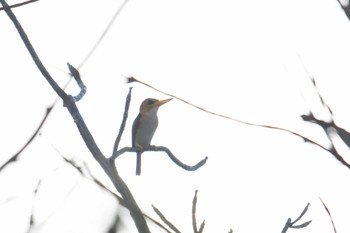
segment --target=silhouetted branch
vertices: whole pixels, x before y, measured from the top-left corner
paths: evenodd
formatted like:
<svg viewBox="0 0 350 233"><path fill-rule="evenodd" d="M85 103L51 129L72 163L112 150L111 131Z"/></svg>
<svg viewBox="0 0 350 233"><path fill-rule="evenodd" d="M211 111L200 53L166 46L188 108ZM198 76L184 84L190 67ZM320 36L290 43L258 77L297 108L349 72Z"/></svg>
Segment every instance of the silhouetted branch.
<svg viewBox="0 0 350 233"><path fill-rule="evenodd" d="M118 149L121 138L125 128L128 115L129 108L131 99L131 95L132 87L130 87L129 90L129 92L126 99L125 107L123 116L122 123L120 127L118 135L114 144L113 152L112 153L112 157L116 156L117 152L118 154Z"/></svg>
<svg viewBox="0 0 350 233"><path fill-rule="evenodd" d="M162 146L150 146L148 149L144 150L144 152L149 151L161 151L165 152L174 163L185 170L190 171L194 171L198 169L203 166L206 162L208 158L207 156L196 164L192 166L187 165L183 163L173 155L171 151L166 147ZM110 156L110 161L113 161L118 157L126 152L138 152L139 150L138 148L126 147L125 147L117 151L111 158Z"/></svg>
<svg viewBox="0 0 350 233"><path fill-rule="evenodd" d="M205 224L205 220L204 219L202 223L201 224L199 231L197 227L196 212L197 196L198 190L196 190L195 193L192 204L192 224L194 233L202 233L204 229Z"/></svg>
<svg viewBox="0 0 350 233"><path fill-rule="evenodd" d="M323 148L330 153L340 162L345 166L350 169L350 164L345 161L343 157L339 154L335 147L331 136L332 132L330 129L334 129L336 134L340 136L344 143L349 147L349 143L350 143L349 139L350 135L347 131L335 125L334 121L328 122L323 121L315 118L311 112L310 114L306 115L302 115L301 118L305 121L319 125L324 131L328 138L331 144L330 148Z"/></svg>
<svg viewBox="0 0 350 233"><path fill-rule="evenodd" d="M330 218L334 231L334 233L337 233L335 225L330 212L329 210L321 198L319 196L319 198L325 209Z"/></svg>
<svg viewBox="0 0 350 233"><path fill-rule="evenodd" d="M102 153L95 142L82 117L75 103L74 97L66 94L54 80L48 72L42 63L18 20L9 7L5 0L0 0L6 13L14 24L24 43L38 68L54 90L63 101L75 123L86 145L93 156L101 166L125 201L127 201L129 205L130 214L132 217L139 232L148 233L150 232L145 219L132 194L127 186L119 175L116 168L115 164L110 162Z"/></svg>
<svg viewBox="0 0 350 233"><path fill-rule="evenodd" d="M38 134L47 120L49 115L50 115L51 111L57 103L59 98L57 98L50 107L47 108L47 112L42 121L38 127L33 134L25 144L15 155L11 156L7 162L6 162L1 166L0 167L0 171L9 164L13 162L17 161L17 157L25 150L25 148L29 146L33 140ZM95 44L83 61L78 67L81 68L96 49L101 42L104 37L119 14L126 4L128 0L125 0L116 12L101 36L100 37L96 42ZM39 0L31 0L26 2L15 4L8 7L12 8L38 1ZM63 88L64 91L69 84L72 79L69 79L68 81ZM80 98L78 96L76 98L77 102ZM1 11L5 8L1 7L0 9ZM86 90L86 88L84 93L85 95Z"/></svg>
<svg viewBox="0 0 350 233"><path fill-rule="evenodd" d="M30 218L29 224L27 232L29 233L30 232L32 228L35 223L34 216L34 210L35 202L34 200L32 207ZM32 198L35 200L40 186L41 184L41 180L39 180L36 187L33 192L34 197Z"/></svg>
<svg viewBox="0 0 350 233"><path fill-rule="evenodd" d="M343 5L341 1L339 0L337 0L339 4L343 10L349 20L350 20L350 4L348 3L347 5Z"/></svg>
<svg viewBox="0 0 350 233"><path fill-rule="evenodd" d="M110 28L116 19L120 14L122 10L125 6L128 1L129 0L124 0L122 4L119 7L108 24L103 32L92 48L86 56L85 58L78 67L78 70L82 67L95 51L107 33L110 29Z"/></svg>
<svg viewBox="0 0 350 233"><path fill-rule="evenodd" d="M335 149L334 144L329 148L325 147L313 140L301 134L288 129L283 128L279 127L261 124L256 124L241 120L225 115L217 113L207 110L202 107L198 106L187 101L174 95L164 92L152 86L133 77L126 77L126 82L129 83L137 82L161 93L177 99L181 101L186 104L212 115L230 120L235 121L239 123L251 126L260 127L286 132L298 137L302 138L306 142L308 142L317 146L324 150L329 152L334 155L337 160L350 169L350 164L347 163ZM338 131L340 136L349 147L350 144L350 133L343 129L337 126L333 122L332 126ZM325 102L318 91L316 85L316 83L313 77L309 75L312 82L319 97L321 104L326 107L332 116L333 113L331 109ZM301 115L302 119L308 119L308 115ZM321 123L320 121L317 123Z"/></svg>
<svg viewBox="0 0 350 233"><path fill-rule="evenodd" d="M15 154L8 159L4 164L0 166L0 171L8 165L13 162L17 161L18 157L25 149L34 139L37 136L45 122L47 118L52 110L52 107L48 108L47 107L46 113L44 117L36 130L33 134L21 149Z"/></svg>
<svg viewBox="0 0 350 233"><path fill-rule="evenodd" d="M303 228L307 226L312 222L311 220L303 223L299 225L295 225L304 215L307 211L309 206L309 202L297 219L293 221L291 221L291 217L290 219L289 217L285 225L285 226L282 231L282 233L286 233L289 228L300 229L298 228Z"/></svg>
<svg viewBox="0 0 350 233"><path fill-rule="evenodd" d="M57 148L52 145L53 147L63 160L74 168L84 177L91 180L93 182L102 189L110 194L115 198L116 198L119 204L124 207L128 209L131 208L127 202L121 197L112 191L108 188L100 181L94 177L90 170L88 166L84 163L84 169L88 172L88 176L83 172L83 168L75 163L74 161L66 158ZM161 228L167 231L167 230L163 225L153 218L148 215L144 213L143 212L144 217L145 217Z"/></svg>
<svg viewBox="0 0 350 233"><path fill-rule="evenodd" d="M333 112L329 105L325 102L317 88L316 82L313 76L309 74L309 79L310 79L316 93L321 102L322 106L328 110L330 115L330 121L328 122L323 121L316 118L311 112L307 115L302 115L301 118L305 121L315 124L321 127L324 131L324 132L327 136L332 146L328 149L324 149L326 150L330 153L334 155L335 158L345 166L350 169L350 164L344 160L344 159L337 151L332 138L332 134L337 134L350 149L350 133L344 129L335 124Z"/></svg>
<svg viewBox="0 0 350 233"><path fill-rule="evenodd" d="M153 205L152 206L153 208L156 213L166 225L168 225L170 229L171 229L175 232L177 233L181 233L182 232L178 230L158 209ZM169 230L168 232L170 232Z"/></svg>
<svg viewBox="0 0 350 233"><path fill-rule="evenodd" d="M72 76L73 76L77 83L80 88L80 91L78 95L76 96L74 96L75 101L77 102L82 99L85 94L87 89L80 76L80 74L77 69L76 69L71 65L68 62L67 65L69 69Z"/></svg>
<svg viewBox="0 0 350 233"><path fill-rule="evenodd" d="M7 7L9 8L13 8L11 9L18 7L32 3L37 1L39 0L31 0L27 1L20 3L14 4ZM3 11L5 7L0 7L0 12L2 9Z"/></svg>

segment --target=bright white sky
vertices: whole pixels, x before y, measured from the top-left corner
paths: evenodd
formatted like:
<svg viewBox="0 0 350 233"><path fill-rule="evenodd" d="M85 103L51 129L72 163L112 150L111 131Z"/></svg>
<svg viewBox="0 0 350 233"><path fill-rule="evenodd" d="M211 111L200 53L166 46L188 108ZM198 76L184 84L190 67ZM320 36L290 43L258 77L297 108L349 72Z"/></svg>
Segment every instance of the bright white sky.
<svg viewBox="0 0 350 233"><path fill-rule="evenodd" d="M80 71L89 91L79 105L82 114L102 151L109 157L121 121L128 85L124 84L122 75L132 76L207 109L245 121L278 126L294 130L327 146L327 139L320 129L301 121L299 115L307 114L310 107L318 119L329 120L328 112L320 105L304 67L315 77L320 92L333 111L338 125L350 131L348 103L349 95L350 23L335 0L266 0L262 1L188 0L167 1L161 0L130 0L96 51ZM135 177L136 155L126 154L116 161L118 168L142 209L157 220L150 204L156 205L182 232L191 232L191 205L194 192L198 188L198 221L206 220L206 232L228 232L231 227L235 233L268 232L281 232L287 217L296 218L309 202L310 208L303 221L314 220L307 228L297 231L312 233L333 232L329 218L318 197L322 197L331 212L339 233L350 231L350 172L328 153L288 133L245 125L209 115L174 99L159 110L160 123L152 144L168 146L183 163L194 164L205 156L209 157L207 165L195 172L187 172L176 166L162 153L146 153L143 157L141 177ZM0 232L24 232L33 201L33 193L39 178L43 181L35 203L36 220L40 225L32 232L104 232L118 207L113 199L64 163L55 148L66 157L81 163L86 162L97 177L113 188L84 145L74 124L60 101L37 139L22 155L19 162L0 173ZM35 3L14 10L42 60L58 83L63 85L67 79L66 61L78 67L122 2L109 0L101 1L66 0L56 1L41 0ZM2 111L0 122L0 163L16 152L32 134L56 96L33 63L8 17L2 10L0 16L1 53L0 57L2 84L0 88ZM142 100L149 97L169 98L135 83L127 126L121 146L130 146L131 125ZM133 222L127 217L122 219L125 232L136 232ZM73 94L77 93L77 88L72 84L68 91ZM345 158L350 155L347 148L343 154ZM154 233L158 229L151 224Z"/></svg>

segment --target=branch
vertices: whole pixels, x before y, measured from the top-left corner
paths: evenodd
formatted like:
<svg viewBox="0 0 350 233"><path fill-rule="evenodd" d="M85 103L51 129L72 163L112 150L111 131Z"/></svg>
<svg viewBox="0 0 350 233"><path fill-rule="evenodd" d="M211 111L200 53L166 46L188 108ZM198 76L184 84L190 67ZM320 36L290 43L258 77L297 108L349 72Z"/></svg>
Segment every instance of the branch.
<svg viewBox="0 0 350 233"><path fill-rule="evenodd" d="M15 154L8 159L4 164L0 166L0 171L9 164L13 162L17 161L18 157L31 143L38 134L42 128L52 110L56 105L58 101L58 97L48 109L47 107L47 112L44 118L33 134L21 149ZM78 66L80 69L91 56L101 42L104 37L121 11L123 9L127 2L127 0L125 0L119 7L111 20L100 37L96 42L93 47L80 65ZM20 6L38 1L39 0L32 0L20 3L9 6L11 8L19 7ZM70 78L63 88L64 91L70 82L72 80L71 79ZM2 8L1 6L0 10L4 10L3 6Z"/></svg>
<svg viewBox="0 0 350 233"><path fill-rule="evenodd" d="M132 87L130 87L129 90L129 92L126 99L125 107L123 116L122 123L120 127L118 135L114 144L113 152L112 153L112 157L116 156L117 152L118 154L118 149L121 138L126 125L126 120L127 120L130 103L131 99L131 95Z"/></svg>
<svg viewBox="0 0 350 233"><path fill-rule="evenodd" d="M194 171L198 169L203 166L206 162L208 158L207 156L196 164L192 166L187 165L183 163L173 155L171 151L166 147L162 146L150 146L148 149L144 150L144 152L149 151L161 151L166 152L170 159L177 165L185 170L190 171ZM118 157L126 152L138 152L139 150L138 148L126 147L124 147L118 151L112 156L111 156L109 160L112 162Z"/></svg>
<svg viewBox="0 0 350 233"><path fill-rule="evenodd" d="M21 38L24 43L34 62L39 70L54 90L59 96L60 98L64 100L65 99L67 95L66 94L53 79L41 61L28 38L24 30L14 14L9 6L6 2L5 0L0 0L1 4L3 5L4 9L8 16L11 20L16 28Z"/></svg>
<svg viewBox="0 0 350 233"><path fill-rule="evenodd" d="M108 188L100 181L96 178L93 175L88 166L84 163L84 169L80 166L79 166L72 160L66 158L56 147L52 145L52 146L65 162L67 163L77 170L81 175L87 179L91 180L93 182L102 189L112 195L118 201L120 205L128 209L130 208L129 204L121 197L114 192L113 192ZM148 219L161 228L167 231L169 230L163 226L163 225L153 218L144 213L143 212L144 217ZM88 176L83 171L83 170L87 170Z"/></svg>
<svg viewBox="0 0 350 233"><path fill-rule="evenodd" d="M14 4L7 7L9 8L14 8L29 4L35 2L39 0L30 0L28 1L27 1L20 3ZM5 9L5 7L0 7L0 11Z"/></svg>
<svg viewBox="0 0 350 233"><path fill-rule="evenodd" d="M333 227L334 233L337 233L335 225L332 218L331 214L329 210L321 198L319 196L319 198L325 209L330 218L331 222Z"/></svg>
<svg viewBox="0 0 350 233"><path fill-rule="evenodd" d="M77 69L76 69L71 65L68 62L67 65L69 69L72 76L73 76L77 83L80 89L80 91L78 95L76 96L74 96L75 101L77 102L83 98L86 93L87 88L86 87L81 78L79 73Z"/></svg>
<svg viewBox="0 0 350 233"><path fill-rule="evenodd" d="M49 108L47 108L46 113L44 117L39 125L37 129L25 144L19 151L8 159L4 164L0 166L0 171L8 165L12 163L13 162L17 161L18 157L27 147L34 139L37 136L49 115L52 110L52 106Z"/></svg>
<svg viewBox="0 0 350 233"><path fill-rule="evenodd" d="M204 229L205 224L205 220L204 219L202 223L201 224L199 231L197 227L196 212L197 196L198 190L196 190L195 193L192 204L192 221L193 229L194 233L202 233Z"/></svg>
<svg viewBox="0 0 350 233"><path fill-rule="evenodd" d="M289 228L293 228L297 229L306 227L307 226L312 222L311 220L303 223L299 225L295 225L304 215L307 211L309 206L309 202L297 219L292 222L290 218L289 217L285 225L285 226L282 231L282 233L286 233Z"/></svg>
<svg viewBox="0 0 350 233"><path fill-rule="evenodd" d="M182 232L178 230L158 209L153 205L152 206L153 208L156 213L162 220L165 224L169 226L169 228L171 228L174 232L179 233L180 233Z"/></svg>
<svg viewBox="0 0 350 233"><path fill-rule="evenodd" d="M103 39L116 19L120 14L122 10L125 6L128 1L129 0L124 0L124 1L119 7L108 24L103 32L92 48L86 56L85 58L78 67L79 70L86 62L91 56L95 51Z"/></svg>
<svg viewBox="0 0 350 233"><path fill-rule="evenodd" d="M295 132L291 130L275 126L260 124L253 123L241 120L225 115L213 112L206 109L197 105L191 103L183 99L169 93L167 93L156 88L151 85L141 81L133 77L126 77L126 82L131 83L136 82L148 87L163 94L179 100L188 105L209 114L229 120L231 120L243 124L250 126L259 127L286 132L295 136L299 137L305 141L310 143L334 155L336 159L342 163L345 166L350 169L350 164L347 163L335 149L333 144L330 149L323 146L315 141L308 138L299 133ZM309 76L312 82L319 97L320 101L323 106L327 108L332 116L332 111L328 105L325 102L317 90L316 83L312 76ZM343 129L337 126L334 127L340 132L339 135L342 139L346 138L346 140L350 141L350 134ZM303 118L305 115L300 116Z"/></svg>
<svg viewBox="0 0 350 233"><path fill-rule="evenodd" d="M129 210L132 217L139 232L146 233L150 232L145 219L142 214L142 213L129 189L117 172L116 168L114 163L110 163L110 160L106 159L95 142L82 117L75 103L75 98L70 95L67 95L63 89L61 89L48 72L42 63L30 42L25 32L16 17L11 10L5 0L0 0L1 3L4 7L5 11L14 24L33 60L42 74L54 90L63 101L75 123L83 139L91 153L109 177L116 188L121 195L129 204Z"/></svg>

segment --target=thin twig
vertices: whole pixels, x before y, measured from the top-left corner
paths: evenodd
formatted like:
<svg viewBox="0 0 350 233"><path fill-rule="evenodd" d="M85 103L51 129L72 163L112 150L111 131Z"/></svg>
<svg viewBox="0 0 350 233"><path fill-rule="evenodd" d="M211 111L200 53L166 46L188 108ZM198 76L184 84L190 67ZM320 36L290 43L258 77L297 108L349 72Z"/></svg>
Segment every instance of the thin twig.
<svg viewBox="0 0 350 233"><path fill-rule="evenodd" d="M243 124L256 127L260 127L286 132L298 137L299 137L305 141L317 146L322 149L328 152L329 152L335 156L335 158L348 168L350 169L350 164L348 164L334 148L333 145L331 148L327 148L323 146L315 141L301 134L288 129L283 128L275 126L260 124L253 123L241 120L225 115L213 112L208 110L204 108L191 103L183 99L169 93L167 93L156 88L152 86L133 77L126 77L126 82L128 83L137 82L163 94L179 100L188 105L198 109L206 113L219 117L234 121ZM321 103L328 109L332 115L332 111L328 105L326 105L324 101L320 95L319 95ZM349 135L343 135L343 137L346 136L350 137L350 133ZM315 84L315 82L313 79L313 83Z"/></svg>
<svg viewBox="0 0 350 233"><path fill-rule="evenodd" d="M167 226L168 224L169 228L171 228L174 232L178 233L180 233L182 232L178 230L174 225L174 224L171 223L154 205L152 205L153 208L156 213Z"/></svg>
<svg viewBox="0 0 350 233"><path fill-rule="evenodd" d="M15 154L10 157L4 164L0 166L0 171L8 165L13 162L17 161L18 158L21 153L26 149L29 144L33 141L40 131L42 127L46 121L49 115L52 110L53 106L47 108L46 113L44 117L36 130L33 134L21 149Z"/></svg>
<svg viewBox="0 0 350 233"><path fill-rule="evenodd" d="M68 159L53 145L51 145L54 149L61 157L63 160L74 168L85 178L90 180L105 191L112 195L117 200L120 205L128 209L131 208L128 203L124 199L108 188L100 181L94 177L91 171L88 166L84 163L84 168L87 172L89 176L86 175L83 171L82 167L77 165L76 164L73 160ZM167 231L168 231L168 229L155 219L144 213L143 214L144 216L158 226L163 229Z"/></svg>
<svg viewBox="0 0 350 233"><path fill-rule="evenodd" d="M197 223L196 216L196 211L197 197L198 189L197 191L196 189L195 194L193 198L192 207L192 224L194 233L198 233Z"/></svg>
<svg viewBox="0 0 350 233"><path fill-rule="evenodd" d="M131 95L132 87L130 87L129 90L129 92L127 96L125 105L123 117L121 126L120 127L118 135L114 144L113 152L112 153L112 157L113 157L117 154L120 141L126 125L126 121L128 117L128 113L131 99Z"/></svg>
<svg viewBox="0 0 350 233"><path fill-rule="evenodd" d="M80 91L78 95L76 96L74 96L75 101L77 102L83 98L86 93L87 89L80 76L80 74L78 70L71 65L72 64L67 63L67 65L69 69L72 76L73 76L77 83L80 89Z"/></svg>
<svg viewBox="0 0 350 233"><path fill-rule="evenodd" d="M102 40L103 40L107 33L110 29L116 19L120 14L123 9L128 1L129 0L124 0L122 4L119 7L108 24L103 32L92 48L86 56L84 60L82 61L78 67L79 70L87 61L95 51L100 44Z"/></svg>
<svg viewBox="0 0 350 233"><path fill-rule="evenodd" d="M9 8L13 8L11 9L18 7L29 4L35 2L40 1L38 0L31 0L27 1L15 4L9 6ZM4 10L5 7L0 7L0 10Z"/></svg>
<svg viewBox="0 0 350 233"><path fill-rule="evenodd" d="M282 229L282 233L286 233L289 228L293 228L297 229L306 227L307 226L312 222L311 220L303 223L299 225L295 225L304 215L307 211L309 206L309 203L308 203L300 215L298 216L296 220L292 221L291 222L291 218L288 218L286 223L285 224L284 228Z"/></svg>
<svg viewBox="0 0 350 233"><path fill-rule="evenodd" d="M197 197L198 189L197 191L196 189L195 194L193 198L192 205L192 224L194 233L202 233L204 229L205 225L205 221L204 219L200 226L199 231L197 226L196 209L197 201Z"/></svg>
<svg viewBox="0 0 350 233"><path fill-rule="evenodd" d="M330 212L328 208L320 197L319 198L327 213L331 221L333 227L334 233L337 233L337 231L332 217Z"/></svg>

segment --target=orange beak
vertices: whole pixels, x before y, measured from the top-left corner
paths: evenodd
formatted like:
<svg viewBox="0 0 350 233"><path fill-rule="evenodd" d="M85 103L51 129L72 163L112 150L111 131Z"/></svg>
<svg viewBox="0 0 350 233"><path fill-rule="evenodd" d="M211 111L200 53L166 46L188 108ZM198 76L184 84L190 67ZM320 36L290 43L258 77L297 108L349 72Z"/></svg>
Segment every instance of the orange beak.
<svg viewBox="0 0 350 233"><path fill-rule="evenodd" d="M159 107L160 106L170 101L171 100L173 99L171 98L169 99L161 100L154 103L154 105Z"/></svg>

